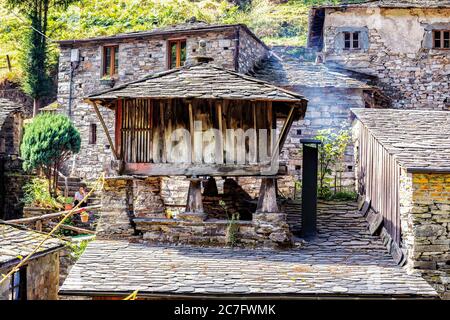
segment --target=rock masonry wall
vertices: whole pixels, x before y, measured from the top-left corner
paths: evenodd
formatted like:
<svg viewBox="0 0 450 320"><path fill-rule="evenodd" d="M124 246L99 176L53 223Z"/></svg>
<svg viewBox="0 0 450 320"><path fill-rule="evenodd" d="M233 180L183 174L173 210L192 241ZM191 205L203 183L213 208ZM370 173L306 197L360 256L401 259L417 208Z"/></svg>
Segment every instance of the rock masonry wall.
<svg viewBox="0 0 450 320"><path fill-rule="evenodd" d="M380 86L385 94L390 98L392 107L396 108L441 110L447 109L450 89L450 50L431 50L431 28L445 28L450 29L450 10L426 9L410 9L394 10L372 9L368 10L362 9L337 12L331 11L327 16L324 31L324 50L326 63L336 63L346 68L370 74L378 77ZM353 28L362 27L367 29L367 48L362 50L343 50L340 35L343 28Z"/></svg>
<svg viewBox="0 0 450 320"><path fill-rule="evenodd" d="M26 266L27 274L27 300L58 300L59 278L59 252L54 252L29 261ZM0 300L8 300L10 282L6 280L0 287ZM9 269L2 269L0 274L5 274L11 270Z"/></svg>
<svg viewBox="0 0 450 320"><path fill-rule="evenodd" d="M443 298L450 299L450 174L417 174L407 174L403 172L400 190L400 203L402 227L402 236L408 252L408 260L407 265L410 271L419 271L423 277L431 283Z"/></svg>

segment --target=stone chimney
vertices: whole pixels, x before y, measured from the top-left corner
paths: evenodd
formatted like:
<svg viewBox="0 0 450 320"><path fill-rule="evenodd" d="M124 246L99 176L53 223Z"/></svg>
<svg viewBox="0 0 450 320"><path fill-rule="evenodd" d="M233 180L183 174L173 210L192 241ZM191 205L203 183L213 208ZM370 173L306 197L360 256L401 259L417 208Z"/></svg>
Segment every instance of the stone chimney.
<svg viewBox="0 0 450 320"><path fill-rule="evenodd" d="M199 43L198 52L196 56L193 56L193 59L195 63L208 63L214 60L212 57L207 56L206 49L206 41L204 40L200 40Z"/></svg>

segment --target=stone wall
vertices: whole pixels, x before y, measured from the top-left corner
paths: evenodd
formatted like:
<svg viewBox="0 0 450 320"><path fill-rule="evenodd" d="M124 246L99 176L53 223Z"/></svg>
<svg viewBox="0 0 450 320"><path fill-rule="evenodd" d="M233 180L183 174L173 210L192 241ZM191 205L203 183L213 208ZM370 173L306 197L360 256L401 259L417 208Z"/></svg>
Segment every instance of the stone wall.
<svg viewBox="0 0 450 320"><path fill-rule="evenodd" d="M135 219L137 229L143 233L143 240L148 242L157 243L164 243L189 244L213 246L234 246L280 248L278 247L288 247L292 245L291 234L286 219L286 213L253 213L253 217L251 221L243 221L241 220L234 222L234 226L230 228L230 221L221 219L208 219L205 221L190 221L175 219Z"/></svg>
<svg viewBox="0 0 450 320"><path fill-rule="evenodd" d="M59 252L54 252L29 261L26 266L27 270L27 300L58 300L59 278ZM10 281L7 281L0 286L0 300L4 300L8 299ZM9 269L3 269L5 270L0 270L1 274L5 274L11 270Z"/></svg>
<svg viewBox="0 0 450 320"><path fill-rule="evenodd" d="M450 174L420 174L416 173L412 174L403 171L400 192L400 203L403 241L408 251L408 260L407 265L410 271L419 271L435 288L444 298L450 299Z"/></svg>
<svg viewBox="0 0 450 320"><path fill-rule="evenodd" d="M82 98L99 91L109 89L107 85L101 84L102 72L102 44L96 43L78 44L81 62L74 72L72 85L73 93L72 108L71 106L72 119L79 130L81 135L81 152L66 163L65 173L87 179L92 179L98 176L104 170L109 174L108 169L112 155L110 145L93 109L89 104L83 102ZM150 74L167 70L167 45L170 37L175 38L180 37L176 34L169 36L154 37L140 40L134 39L103 44L119 44L119 68L115 86L131 81L139 79ZM215 59L213 63L226 68L235 69L235 57L236 51L235 34L233 30L211 32L197 32L186 36L187 60L191 61L197 50L200 39L206 40L207 46L207 54ZM58 80L58 101L64 108L63 112L68 112L71 68L70 63L71 46L62 46L60 52ZM265 48L252 37L242 30L240 34L242 40L239 49L239 57L245 67L241 70L245 71L253 65L254 59L259 60L265 52ZM101 108L102 115L114 140L114 113L106 108ZM97 144L89 144L89 132L91 124L97 124Z"/></svg>
<svg viewBox="0 0 450 320"><path fill-rule="evenodd" d="M450 28L450 9L389 9L371 8L369 9L350 9L339 11L327 9L324 30L324 46L325 59L327 63L334 63L353 70L370 74L379 77L379 85L390 99L392 107L399 108L430 109L441 110L446 108L445 99L449 99L450 85L448 79L450 72L450 51L430 49L431 28L445 24ZM362 46L363 50L343 50L341 38L343 28L367 28L367 46Z"/></svg>
<svg viewBox="0 0 450 320"><path fill-rule="evenodd" d="M267 57L269 52L267 47L262 43L246 32L240 31L239 36L239 43L238 72L245 74L252 70L260 61Z"/></svg>

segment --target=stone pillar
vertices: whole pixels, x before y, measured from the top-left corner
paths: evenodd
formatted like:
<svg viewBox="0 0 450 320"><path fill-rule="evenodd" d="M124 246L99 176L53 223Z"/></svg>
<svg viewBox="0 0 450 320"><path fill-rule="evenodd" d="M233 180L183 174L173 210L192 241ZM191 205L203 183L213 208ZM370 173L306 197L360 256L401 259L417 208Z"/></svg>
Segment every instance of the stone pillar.
<svg viewBox="0 0 450 320"><path fill-rule="evenodd" d="M203 179L197 178L189 178L190 183L188 192L186 208L185 212L178 215L179 218L181 219L193 221L201 221L205 220L206 216L203 207L201 189L201 180Z"/></svg>
<svg viewBox="0 0 450 320"><path fill-rule="evenodd" d="M253 221L255 228L255 230L259 237L264 241L266 246L278 247L283 246L288 246L292 245L292 236L287 223L287 214L281 212L278 206L276 196L276 187L275 178L262 178L259 198L256 211L253 215Z"/></svg>
<svg viewBox="0 0 450 320"><path fill-rule="evenodd" d="M124 238L134 235L134 230L132 227L129 214L130 210L130 205L133 195L133 183L132 179L110 178L105 180L104 188L101 193L102 194L101 199L102 207L100 211L100 217L97 228L97 238L102 239L111 239Z"/></svg>
<svg viewBox="0 0 450 320"><path fill-rule="evenodd" d="M134 180L133 185L133 205L134 213L136 217L156 218L165 218L164 205L161 196L161 192L160 179L156 177L151 177L144 179L138 179Z"/></svg>

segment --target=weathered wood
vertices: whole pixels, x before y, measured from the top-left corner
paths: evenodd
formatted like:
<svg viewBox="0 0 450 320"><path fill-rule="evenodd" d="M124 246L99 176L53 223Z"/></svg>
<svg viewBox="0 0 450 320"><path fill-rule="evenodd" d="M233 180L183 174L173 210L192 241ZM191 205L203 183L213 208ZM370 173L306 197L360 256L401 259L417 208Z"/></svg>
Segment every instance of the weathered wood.
<svg viewBox="0 0 450 320"><path fill-rule="evenodd" d="M86 229L73 226L69 225L62 224L60 227L61 229L65 229L69 230L74 231L80 234L91 234L95 235L96 233L95 231ZM49 222L48 224L53 227L57 225L57 223Z"/></svg>
<svg viewBox="0 0 450 320"><path fill-rule="evenodd" d="M42 220L37 220L35 223L35 230L41 232L42 230Z"/></svg>
<svg viewBox="0 0 450 320"><path fill-rule="evenodd" d="M21 224L34 223L39 220L44 220L56 218L65 215L71 211L72 210L67 210L63 211L54 213L46 214L38 216L25 218L15 219L5 221L5 222L15 224ZM98 209L102 207L102 205L96 205L92 206L89 206L75 210L75 213L80 211L83 210L91 210Z"/></svg>
<svg viewBox="0 0 450 320"><path fill-rule="evenodd" d="M262 178L261 184L256 213L275 213L279 212L276 195L276 188L275 179L271 178Z"/></svg>
<svg viewBox="0 0 450 320"><path fill-rule="evenodd" d="M108 129L100 112L95 101L87 100L93 107L100 121L104 131L107 137L111 149L115 159L118 160L119 158L114 144Z"/></svg>
<svg viewBox="0 0 450 320"><path fill-rule="evenodd" d="M153 176L236 176L255 176L264 175L268 176L279 175L285 175L287 172L286 166L280 164L279 168L273 168L269 165L233 165L225 164L221 165L213 164L196 164L194 167L192 164L176 163L155 164L149 163L125 163L124 174L132 175Z"/></svg>
<svg viewBox="0 0 450 320"><path fill-rule="evenodd" d="M271 164L278 156L281 151L285 141L288 133L292 125L293 121L293 117L295 109L295 106L292 106L289 113L287 118L284 123L277 141L274 148L272 148L271 157Z"/></svg>
<svg viewBox="0 0 450 320"><path fill-rule="evenodd" d="M223 164L224 162L224 149L223 151L224 145L223 122L223 111L222 106L223 102L218 100L217 105L217 114L218 130L222 135L222 139L219 139L216 143L216 163L219 164Z"/></svg>

